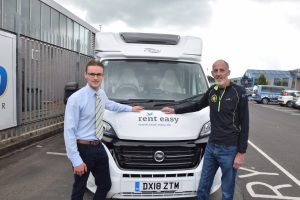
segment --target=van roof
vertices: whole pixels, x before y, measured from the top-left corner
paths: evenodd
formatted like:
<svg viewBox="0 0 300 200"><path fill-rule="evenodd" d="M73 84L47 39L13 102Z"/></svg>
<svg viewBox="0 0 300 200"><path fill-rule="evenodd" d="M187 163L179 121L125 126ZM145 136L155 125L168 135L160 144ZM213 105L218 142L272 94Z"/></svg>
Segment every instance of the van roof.
<svg viewBox="0 0 300 200"><path fill-rule="evenodd" d="M178 60L190 62L200 62L202 54L202 42L201 38L197 37L189 36L183 36L167 34L145 33L133 33L125 32L121 33L101 32L96 33L96 40L95 49L96 57L103 59L151 59L174 60Z"/></svg>

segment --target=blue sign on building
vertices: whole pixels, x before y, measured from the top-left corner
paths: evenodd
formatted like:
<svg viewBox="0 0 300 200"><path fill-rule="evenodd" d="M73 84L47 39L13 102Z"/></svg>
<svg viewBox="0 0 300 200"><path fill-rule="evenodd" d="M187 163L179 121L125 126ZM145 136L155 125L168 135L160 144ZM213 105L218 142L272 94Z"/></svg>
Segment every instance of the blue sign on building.
<svg viewBox="0 0 300 200"><path fill-rule="evenodd" d="M0 66L0 97L5 93L7 86L7 73L4 67Z"/></svg>

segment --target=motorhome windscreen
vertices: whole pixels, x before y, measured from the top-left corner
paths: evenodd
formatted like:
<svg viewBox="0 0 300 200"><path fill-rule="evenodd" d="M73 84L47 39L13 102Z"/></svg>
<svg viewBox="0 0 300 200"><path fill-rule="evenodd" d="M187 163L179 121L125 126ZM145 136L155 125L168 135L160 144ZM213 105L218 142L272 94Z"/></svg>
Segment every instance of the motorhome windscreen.
<svg viewBox="0 0 300 200"><path fill-rule="evenodd" d="M170 100L174 100L176 101L185 99L205 92L208 88L205 75L202 70L200 65L196 63L178 62L151 60L105 60L103 63L105 67L105 77L103 82L103 86L109 98L121 100L132 99Z"/></svg>

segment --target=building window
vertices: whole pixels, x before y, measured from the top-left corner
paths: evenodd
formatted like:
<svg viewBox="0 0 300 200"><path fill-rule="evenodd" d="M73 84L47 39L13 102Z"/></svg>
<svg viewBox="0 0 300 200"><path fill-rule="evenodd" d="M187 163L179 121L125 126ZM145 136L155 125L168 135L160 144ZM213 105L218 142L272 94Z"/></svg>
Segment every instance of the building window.
<svg viewBox="0 0 300 200"><path fill-rule="evenodd" d="M283 83L283 86L288 86L289 80L289 78L284 78L282 79Z"/></svg>
<svg viewBox="0 0 300 200"><path fill-rule="evenodd" d="M17 9L17 4L16 0L4 0L2 1L3 7L3 28L12 31L14 31L15 27L15 17Z"/></svg>
<svg viewBox="0 0 300 200"><path fill-rule="evenodd" d="M3 12L2 7L2 1L0 1L0 28L4 27L3 26L2 21L2 14L3 16L2 10Z"/></svg>
<svg viewBox="0 0 300 200"><path fill-rule="evenodd" d="M42 37L41 39L46 42L51 42L51 31L50 33L51 25L51 21L50 8L49 6L42 3L41 8L41 29Z"/></svg>
<svg viewBox="0 0 300 200"><path fill-rule="evenodd" d="M85 28L81 26L80 27L80 52L86 54L87 52L86 53L85 38Z"/></svg>
<svg viewBox="0 0 300 200"><path fill-rule="evenodd" d="M84 29L85 33L84 43L86 50L86 52L84 52L88 55L90 55L89 48L90 48L89 39L90 33L89 35L89 30L88 29Z"/></svg>
<svg viewBox="0 0 300 200"><path fill-rule="evenodd" d="M67 18L67 48L73 50L74 43L74 39L73 41L74 38L73 35L74 31L73 26L73 21L71 19Z"/></svg>
<svg viewBox="0 0 300 200"><path fill-rule="evenodd" d="M95 46L95 34L90 31L89 30L88 38L88 42L89 50L88 54L89 52L89 55L93 55Z"/></svg>
<svg viewBox="0 0 300 200"><path fill-rule="evenodd" d="M51 32L52 38L51 42L56 45L60 45L59 42L59 37L58 37L60 33L59 30L60 25L59 16L59 12L53 9L51 9Z"/></svg>
<svg viewBox="0 0 300 200"><path fill-rule="evenodd" d="M29 35L30 25L30 0L22 0L21 3L21 33L27 36Z"/></svg>
<svg viewBox="0 0 300 200"><path fill-rule="evenodd" d="M41 31L41 8L40 1L36 0L31 0L30 18L31 23L30 26L30 36L35 38L40 39Z"/></svg>
<svg viewBox="0 0 300 200"><path fill-rule="evenodd" d="M74 49L75 51L79 51L80 49L79 45L78 44L80 36L80 27L78 23L74 22L73 21L74 25Z"/></svg>
<svg viewBox="0 0 300 200"><path fill-rule="evenodd" d="M67 48L67 19L65 15L61 14L60 15L60 45L65 48Z"/></svg>
<svg viewBox="0 0 300 200"><path fill-rule="evenodd" d="M287 78L282 78L284 79L278 78L274 78L274 85L281 86L288 86L288 83L289 79Z"/></svg>

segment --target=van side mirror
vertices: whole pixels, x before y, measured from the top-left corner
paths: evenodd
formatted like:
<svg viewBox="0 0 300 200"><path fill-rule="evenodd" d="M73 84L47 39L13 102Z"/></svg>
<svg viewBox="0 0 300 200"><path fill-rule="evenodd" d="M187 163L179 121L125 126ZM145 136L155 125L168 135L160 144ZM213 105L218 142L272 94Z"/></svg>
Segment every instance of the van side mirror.
<svg viewBox="0 0 300 200"><path fill-rule="evenodd" d="M64 104L66 104L69 97L75 92L79 89L78 83L76 82L69 82L65 85L64 90Z"/></svg>

